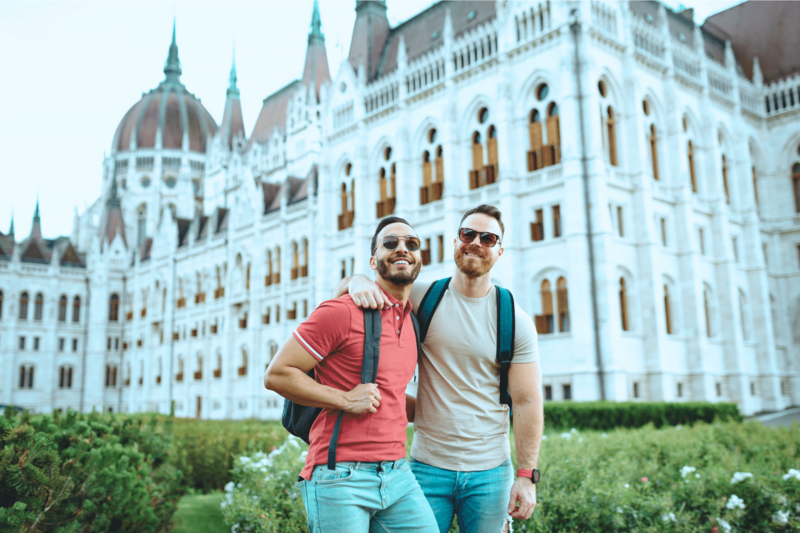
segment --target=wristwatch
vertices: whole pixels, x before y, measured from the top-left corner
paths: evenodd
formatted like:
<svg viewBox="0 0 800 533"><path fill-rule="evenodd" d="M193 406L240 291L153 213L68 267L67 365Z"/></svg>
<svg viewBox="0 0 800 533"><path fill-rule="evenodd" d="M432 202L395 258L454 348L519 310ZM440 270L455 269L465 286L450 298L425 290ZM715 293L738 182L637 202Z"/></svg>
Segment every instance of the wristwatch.
<svg viewBox="0 0 800 533"><path fill-rule="evenodd" d="M532 470L518 469L517 472L517 477L522 477L531 479L532 483L537 484L540 479L540 471L537 469Z"/></svg>

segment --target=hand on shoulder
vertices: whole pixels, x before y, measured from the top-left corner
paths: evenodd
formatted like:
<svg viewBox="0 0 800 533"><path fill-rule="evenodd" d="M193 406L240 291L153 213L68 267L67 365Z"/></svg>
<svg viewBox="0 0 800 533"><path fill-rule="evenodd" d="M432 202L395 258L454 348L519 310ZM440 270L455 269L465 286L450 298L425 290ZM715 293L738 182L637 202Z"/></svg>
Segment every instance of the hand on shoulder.
<svg viewBox="0 0 800 533"><path fill-rule="evenodd" d="M361 308L365 308L380 309L386 306L388 302L385 301L383 292L379 286L365 276L361 275L355 275L348 285L348 290L351 297L356 305Z"/></svg>

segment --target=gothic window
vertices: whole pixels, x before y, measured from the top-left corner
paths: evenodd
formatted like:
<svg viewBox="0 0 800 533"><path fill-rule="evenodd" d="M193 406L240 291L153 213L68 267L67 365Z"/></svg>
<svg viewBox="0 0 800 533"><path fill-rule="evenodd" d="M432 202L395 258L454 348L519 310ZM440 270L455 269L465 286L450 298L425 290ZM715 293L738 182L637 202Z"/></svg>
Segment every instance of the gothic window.
<svg viewBox="0 0 800 533"><path fill-rule="evenodd" d="M251 265L248 263L246 267L245 284L245 289L248 290L250 289L250 281Z"/></svg>
<svg viewBox="0 0 800 533"><path fill-rule="evenodd" d="M113 365L106 365L106 374L105 387L116 387L117 383L117 367Z"/></svg>
<svg viewBox="0 0 800 533"><path fill-rule="evenodd" d="M196 370L194 374L194 379L197 380L201 380L202 378L203 362L203 358L201 354L197 354L196 359Z"/></svg>
<svg viewBox="0 0 800 533"><path fill-rule="evenodd" d="M563 233L562 228L562 220L560 210L560 205L552 206L553 230L553 237L556 238L561 237Z"/></svg>
<svg viewBox="0 0 800 533"><path fill-rule="evenodd" d="M627 290L625 280L622 276L619 280L619 298L620 310L621 326L623 331L630 331L628 309L628 303Z"/></svg>
<svg viewBox="0 0 800 533"><path fill-rule="evenodd" d="M420 188L420 206L441 199L443 194L444 177L443 160L443 150L441 146L434 145L437 139L437 132L433 127L426 137L425 147L422 157L422 185Z"/></svg>
<svg viewBox="0 0 800 533"><path fill-rule="evenodd" d="M355 184L354 179L351 178L352 166L349 162L344 167L344 176L341 183L340 200L340 212L338 216L338 229L343 230L352 227L354 216L354 194Z"/></svg>
<svg viewBox="0 0 800 533"><path fill-rule="evenodd" d="M43 297L42 293L37 293L35 297L34 320L41 321L43 316Z"/></svg>
<svg viewBox="0 0 800 533"><path fill-rule="evenodd" d="M617 166L617 158L616 135L615 129L616 125L614 112L612 107L608 105L607 111L606 126L608 141L608 151L609 161L612 166Z"/></svg>
<svg viewBox="0 0 800 533"><path fill-rule="evenodd" d="M470 189L474 189L494 183L498 180L498 148L497 143L498 131L496 127L489 123L490 113L488 108L481 108L477 114L477 124L473 122L474 129L471 136L472 142L472 168L469 172L469 181ZM484 149L486 153L486 159L484 159ZM482 142L486 139L485 146Z"/></svg>
<svg viewBox="0 0 800 533"><path fill-rule="evenodd" d="M66 365L59 367L59 388L72 388L73 367Z"/></svg>
<svg viewBox="0 0 800 533"><path fill-rule="evenodd" d="M655 125L651 123L650 127L650 131L648 139L650 148L650 157L652 168L652 172L654 180L660 180L659 170L658 149L658 137Z"/></svg>
<svg viewBox="0 0 800 533"><path fill-rule="evenodd" d="M58 320L60 322L65 322L67 318L67 295L61 295L59 299L59 303Z"/></svg>
<svg viewBox="0 0 800 533"><path fill-rule="evenodd" d="M292 265L290 275L290 279L293 280L297 279L299 276L299 250L297 242L293 241L291 244L292 248Z"/></svg>
<svg viewBox="0 0 800 533"><path fill-rule="evenodd" d="M216 368L214 371L214 378L220 378L222 374L222 358L221 353L218 349L216 356L216 364L217 362Z"/></svg>
<svg viewBox="0 0 800 533"><path fill-rule="evenodd" d="M393 159L393 151L391 147L386 147L383 152L383 159L378 170L379 196L379 200L376 205L376 217L380 218L394 214L396 202L396 164Z"/></svg>
<svg viewBox="0 0 800 533"><path fill-rule="evenodd" d="M534 109L529 113L529 135L530 149L527 153L528 171L534 171L544 167L543 158L543 148L544 144L541 117L538 110Z"/></svg>
<svg viewBox="0 0 800 533"><path fill-rule="evenodd" d="M792 168L792 186L796 212L800 214L800 163L795 163Z"/></svg>
<svg viewBox="0 0 800 533"><path fill-rule="evenodd" d="M703 291L703 301L705 322L707 339L714 337L714 318L713 295L710 287L704 284Z"/></svg>
<svg viewBox="0 0 800 533"><path fill-rule="evenodd" d="M728 181L728 172L727 159L724 153L721 157L721 167L723 186L726 201L729 205L731 202Z"/></svg>
<svg viewBox="0 0 800 533"><path fill-rule="evenodd" d="M302 238L302 261L301 268L300 277L308 277L309 255L309 246L307 238Z"/></svg>
<svg viewBox="0 0 800 533"><path fill-rule="evenodd" d="M695 194L697 191L697 184L695 170L695 161L694 148L691 139L687 144L687 152L689 172L691 183L692 190Z"/></svg>
<svg viewBox="0 0 800 533"><path fill-rule="evenodd" d="M559 323L559 332L570 332L570 327L569 311L568 298L567 283L564 277L560 277L557 281L557 299Z"/></svg>
<svg viewBox="0 0 800 533"><path fill-rule="evenodd" d="M267 273L265 277L265 286L270 286L272 283L273 268L272 251L267 249L266 256L266 263Z"/></svg>
<svg viewBox="0 0 800 533"><path fill-rule="evenodd" d="M114 322L118 322L119 308L119 296L115 293L110 296L109 301L109 321Z"/></svg>
<svg viewBox="0 0 800 533"><path fill-rule="evenodd" d="M273 280L273 284L279 284L281 275L281 251L280 246L277 246L273 255L274 259Z"/></svg>
<svg viewBox="0 0 800 533"><path fill-rule="evenodd" d="M23 292L20 296L20 300L19 317L20 320L27 320L29 296L27 292Z"/></svg>
<svg viewBox="0 0 800 533"><path fill-rule="evenodd" d="M531 240L535 242L544 240L543 213L544 213L543 209L536 209L534 212L534 220L531 224Z"/></svg>
<svg viewBox="0 0 800 533"><path fill-rule="evenodd" d="M481 184L481 177L484 164L484 159L481 132L475 131L472 136L472 169L470 172L470 189L478 188Z"/></svg>
<svg viewBox="0 0 800 533"><path fill-rule="evenodd" d="M75 296L73 300L72 319L73 322L76 323L80 322L81 300L79 296Z"/></svg>
<svg viewBox="0 0 800 533"><path fill-rule="evenodd" d="M738 292L739 300L739 312L740 316L743 340L748 341L750 338L750 316L747 298L741 288Z"/></svg>
<svg viewBox="0 0 800 533"><path fill-rule="evenodd" d="M541 283L540 287L541 309L541 314L535 317L535 323L538 334L547 334L555 332L554 323L553 298L550 281L545 279Z"/></svg>
<svg viewBox="0 0 800 533"><path fill-rule="evenodd" d="M243 347L241 350L241 360L242 364L238 369L238 376L246 376L248 368L248 354L246 348Z"/></svg>
<svg viewBox="0 0 800 533"><path fill-rule="evenodd" d="M669 289L667 284L663 284L663 297L665 317L665 326L667 334L673 334L672 313L671 303Z"/></svg>
<svg viewBox="0 0 800 533"><path fill-rule="evenodd" d="M756 166L752 166L751 168L754 199L757 210L759 208L758 185Z"/></svg>
<svg viewBox="0 0 800 533"><path fill-rule="evenodd" d="M554 165L560 163L560 123L558 106L555 102L551 102L548 107L546 130L547 136L547 141L548 145L545 151L545 166Z"/></svg>
<svg viewBox="0 0 800 533"><path fill-rule="evenodd" d="M31 365L20 365L19 386L20 389L26 388L31 389L34 387L34 367Z"/></svg>

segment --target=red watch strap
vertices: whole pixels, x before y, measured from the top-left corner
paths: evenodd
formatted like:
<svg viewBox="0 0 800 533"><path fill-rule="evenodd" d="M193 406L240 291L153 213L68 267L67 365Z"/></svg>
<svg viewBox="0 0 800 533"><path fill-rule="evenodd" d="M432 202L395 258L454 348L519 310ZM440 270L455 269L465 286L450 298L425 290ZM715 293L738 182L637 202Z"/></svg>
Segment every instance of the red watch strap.
<svg viewBox="0 0 800 533"><path fill-rule="evenodd" d="M517 472L517 477L523 477L531 479L533 476L533 472L532 470L518 469Z"/></svg>

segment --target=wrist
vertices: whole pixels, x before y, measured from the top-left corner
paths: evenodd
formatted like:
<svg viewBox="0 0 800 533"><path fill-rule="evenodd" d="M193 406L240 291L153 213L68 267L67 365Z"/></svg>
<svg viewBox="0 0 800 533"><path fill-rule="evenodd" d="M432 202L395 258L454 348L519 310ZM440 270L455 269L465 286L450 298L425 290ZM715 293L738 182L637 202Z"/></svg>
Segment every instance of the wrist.
<svg viewBox="0 0 800 533"><path fill-rule="evenodd" d="M339 410L348 411L351 407L353 405L347 392L343 391L339 391L339 397L337 402Z"/></svg>
<svg viewBox="0 0 800 533"><path fill-rule="evenodd" d="M531 483L535 484L539 482L540 476L540 471L535 468L530 470L521 468L516 471L517 479L523 478L524 479L528 479Z"/></svg>

